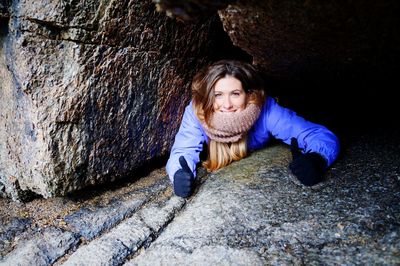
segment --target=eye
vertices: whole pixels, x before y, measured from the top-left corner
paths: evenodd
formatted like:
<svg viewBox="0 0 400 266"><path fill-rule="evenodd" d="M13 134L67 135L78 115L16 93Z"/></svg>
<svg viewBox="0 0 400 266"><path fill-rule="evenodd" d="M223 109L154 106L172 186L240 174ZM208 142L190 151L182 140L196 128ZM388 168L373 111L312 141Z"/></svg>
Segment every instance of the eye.
<svg viewBox="0 0 400 266"><path fill-rule="evenodd" d="M231 94L234 96L240 96L241 94L242 93L236 91Z"/></svg>
<svg viewBox="0 0 400 266"><path fill-rule="evenodd" d="M214 94L215 98L219 98L223 95L220 93L216 93Z"/></svg>

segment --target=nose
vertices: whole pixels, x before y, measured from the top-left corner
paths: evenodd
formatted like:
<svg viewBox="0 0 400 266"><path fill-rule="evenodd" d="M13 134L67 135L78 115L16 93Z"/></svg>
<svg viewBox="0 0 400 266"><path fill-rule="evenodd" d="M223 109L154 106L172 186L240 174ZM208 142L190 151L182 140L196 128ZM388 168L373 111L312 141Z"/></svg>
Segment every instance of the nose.
<svg viewBox="0 0 400 266"><path fill-rule="evenodd" d="M232 103L230 97L226 97L224 98L223 107L224 109L228 110L232 108Z"/></svg>

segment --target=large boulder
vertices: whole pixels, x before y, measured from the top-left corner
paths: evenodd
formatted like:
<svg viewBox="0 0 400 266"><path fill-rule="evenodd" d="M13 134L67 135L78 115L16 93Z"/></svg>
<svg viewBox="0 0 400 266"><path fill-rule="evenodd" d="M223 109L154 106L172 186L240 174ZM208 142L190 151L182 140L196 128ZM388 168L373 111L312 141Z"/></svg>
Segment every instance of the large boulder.
<svg viewBox="0 0 400 266"><path fill-rule="evenodd" d="M354 73L362 77L367 73L377 75L393 70L400 58L400 18L398 14L400 7L399 2L394 0L372 1L314 1L270 0L266 1L252 0L247 1L233 0L210 1L206 0L156 0L159 9L166 11L169 15L189 20L194 20L206 14L210 14L218 10L225 29L234 44L242 49L252 56L254 64L258 65L268 77L275 79L297 79L309 76L322 75L326 78L335 78L343 74Z"/></svg>
<svg viewBox="0 0 400 266"><path fill-rule="evenodd" d="M195 72L210 60L208 56L213 49L210 39L214 23L220 23L215 17L189 24L181 23L155 11L155 5L149 1L122 0L80 1L71 0L35 1L21 0L11 2L7 11L6 1L0 6L3 17L0 24L0 193L21 201L32 192L47 197L62 195L90 185L108 182L127 175L146 162L167 154L180 123L180 117L190 96L190 81Z"/></svg>
<svg viewBox="0 0 400 266"><path fill-rule="evenodd" d="M399 2L390 0L380 1L346 1L342 2L332 1L257 1L240 1L219 12L226 31L234 43L253 56L254 63L262 68L265 73L273 77L284 78L296 78L300 76L321 74L325 76L335 76L349 72L376 73L382 68L388 69L396 65L400 54L400 19L397 13L400 7Z"/></svg>

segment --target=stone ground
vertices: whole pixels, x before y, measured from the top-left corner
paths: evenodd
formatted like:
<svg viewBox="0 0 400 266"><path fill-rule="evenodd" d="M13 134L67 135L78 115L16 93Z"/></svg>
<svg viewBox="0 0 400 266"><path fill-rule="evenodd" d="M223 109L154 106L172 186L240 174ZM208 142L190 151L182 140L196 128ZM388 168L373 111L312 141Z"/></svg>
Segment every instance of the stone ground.
<svg viewBox="0 0 400 266"><path fill-rule="evenodd" d="M398 131L375 132L347 139L340 158L327 174L323 183L311 188L301 186L289 172L287 166L291 159L288 147L283 145L273 145L212 174L201 171L198 188L193 196L186 200L174 196L164 169L158 169L143 177L100 188L93 188L63 198L37 199L25 204L11 202L5 199L0 199L0 265L212 265L400 265L400 135Z"/></svg>

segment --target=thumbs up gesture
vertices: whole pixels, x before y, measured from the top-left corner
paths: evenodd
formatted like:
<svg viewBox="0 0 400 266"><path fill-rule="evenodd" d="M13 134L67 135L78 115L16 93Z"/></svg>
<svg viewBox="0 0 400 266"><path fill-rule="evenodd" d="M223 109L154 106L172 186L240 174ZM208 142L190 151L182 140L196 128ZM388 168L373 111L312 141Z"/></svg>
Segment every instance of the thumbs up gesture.
<svg viewBox="0 0 400 266"><path fill-rule="evenodd" d="M289 166L289 167L293 174L297 177L300 182L306 186L312 186L322 181L325 168L326 168L326 160L322 156L315 152L305 153L303 154L299 148L298 145L297 139L291 138L291 145L292 161Z"/></svg>
<svg viewBox="0 0 400 266"><path fill-rule="evenodd" d="M174 192L177 196L187 198L185 197L189 197L192 193L194 186L194 176L185 159L184 156L180 156L179 161L180 164L182 168L177 171L174 175L174 183L173 181L174 188Z"/></svg>

